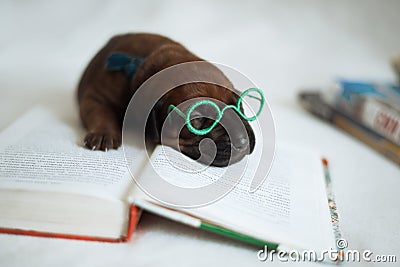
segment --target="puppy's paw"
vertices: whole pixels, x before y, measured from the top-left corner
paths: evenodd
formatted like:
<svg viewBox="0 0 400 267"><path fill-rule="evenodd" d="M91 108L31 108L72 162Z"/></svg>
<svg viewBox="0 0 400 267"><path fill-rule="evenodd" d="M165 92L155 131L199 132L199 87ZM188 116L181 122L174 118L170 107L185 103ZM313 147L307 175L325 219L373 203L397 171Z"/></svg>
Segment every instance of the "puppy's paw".
<svg viewBox="0 0 400 267"><path fill-rule="evenodd" d="M92 150L101 150L106 151L110 149L117 149L120 145L121 147L121 134L117 133L105 132L89 132L84 139L84 145L88 148Z"/></svg>

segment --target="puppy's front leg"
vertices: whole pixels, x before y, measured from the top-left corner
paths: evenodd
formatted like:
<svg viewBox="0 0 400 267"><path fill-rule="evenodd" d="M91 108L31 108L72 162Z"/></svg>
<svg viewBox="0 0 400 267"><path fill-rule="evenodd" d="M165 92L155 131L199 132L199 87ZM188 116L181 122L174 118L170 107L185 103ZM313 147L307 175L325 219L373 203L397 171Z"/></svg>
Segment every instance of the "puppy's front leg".
<svg viewBox="0 0 400 267"><path fill-rule="evenodd" d="M121 145L121 117L112 107L100 102L94 98L86 97L81 100L80 107L80 112L82 120L88 132L84 140L85 146L93 150L103 150L107 151L108 149L117 148Z"/></svg>

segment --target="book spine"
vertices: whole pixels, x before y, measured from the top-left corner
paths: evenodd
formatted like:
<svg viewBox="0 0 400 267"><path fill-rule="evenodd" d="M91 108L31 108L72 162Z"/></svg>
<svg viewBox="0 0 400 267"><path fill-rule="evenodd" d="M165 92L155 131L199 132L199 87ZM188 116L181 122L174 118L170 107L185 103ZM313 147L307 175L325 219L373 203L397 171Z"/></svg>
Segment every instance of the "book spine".
<svg viewBox="0 0 400 267"><path fill-rule="evenodd" d="M383 137L371 130L365 127L357 122L351 118L339 112L334 110L330 119L330 122L355 137L386 157L396 163L400 165L400 147Z"/></svg>
<svg viewBox="0 0 400 267"><path fill-rule="evenodd" d="M350 134L366 144L392 161L400 165L400 147L388 140L386 138L363 125L345 113L333 108L323 100L319 93L312 93L304 92L299 95L300 103L310 112L318 117L327 121Z"/></svg>
<svg viewBox="0 0 400 267"><path fill-rule="evenodd" d="M366 99L363 105L361 113L359 117L361 122L373 130L377 132L398 145L400 145L400 113L384 104L374 100L370 99Z"/></svg>
<svg viewBox="0 0 400 267"><path fill-rule="evenodd" d="M331 104L337 109L347 114L354 119L398 145L400 145L400 107L396 104L400 99L398 89L395 85L387 84L378 84L366 82L358 82L342 80L339 82L336 94L335 99Z"/></svg>

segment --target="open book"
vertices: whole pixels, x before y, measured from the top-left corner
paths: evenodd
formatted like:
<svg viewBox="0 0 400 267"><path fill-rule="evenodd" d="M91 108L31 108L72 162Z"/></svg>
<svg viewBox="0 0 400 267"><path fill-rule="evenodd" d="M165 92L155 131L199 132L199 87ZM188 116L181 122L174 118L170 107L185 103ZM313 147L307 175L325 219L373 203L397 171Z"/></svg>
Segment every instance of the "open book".
<svg viewBox="0 0 400 267"><path fill-rule="evenodd" d="M326 190L324 171L320 156L292 146L277 148L275 160L270 173L259 189L252 193L248 192L254 169L252 155L248 156L248 166L242 178L233 190L220 199L208 205L195 208L172 208L142 192L130 175L122 149L107 152L89 151L79 145L81 138L79 126L66 122L42 109L35 109L24 116L3 132L0 137L0 226L3 231L10 233L29 233L33 231L38 233L61 234L74 237L95 237L101 240L124 240L132 231L139 217L138 210L132 203L145 209L178 221L183 218L182 222L195 226L198 221L222 234L233 233L270 244L283 244L290 247L308 249L327 249L335 247L335 237L333 232ZM208 167L198 172L188 173L175 168L183 155L169 147L157 146L148 161L146 152L132 147L124 147L125 152L130 155L130 169L136 181L150 178L157 174L170 183L184 187L200 187L213 182L229 168L235 172L236 164L224 168Z"/></svg>
<svg viewBox="0 0 400 267"><path fill-rule="evenodd" d="M275 249L280 248L301 250L306 249L312 249L318 251L331 248L336 249L335 239L340 232L334 233L329 207L322 159L316 154L291 146L281 146L277 149L272 169L264 183L254 192L249 192L253 171L256 167L251 156L246 170L241 179L232 190L220 199L210 204L194 208L177 208L157 200L146 194L140 188L135 187L130 200L140 207L154 213L188 225L227 235L231 237L258 245L266 244ZM149 179L157 174L170 183L186 188L198 188L214 182L221 176L221 172L228 175L225 169L232 168L231 174L243 171L236 164L223 168L210 167L200 172L183 172L175 166L182 166L181 160L183 156L170 147L158 146L154 151L148 163L138 179L139 183L141 179ZM185 159L195 165L200 164L190 159Z"/></svg>
<svg viewBox="0 0 400 267"><path fill-rule="evenodd" d="M73 121L61 118L44 108L35 108L24 115L0 134L0 232L93 240L110 241L123 241L129 238L139 218L139 210L126 201L130 188L133 183L125 163L124 154L121 149L104 152L85 149L81 144L84 133L78 118ZM133 162L136 162L138 172L146 159L144 152L133 148L127 148L131 153Z"/></svg>

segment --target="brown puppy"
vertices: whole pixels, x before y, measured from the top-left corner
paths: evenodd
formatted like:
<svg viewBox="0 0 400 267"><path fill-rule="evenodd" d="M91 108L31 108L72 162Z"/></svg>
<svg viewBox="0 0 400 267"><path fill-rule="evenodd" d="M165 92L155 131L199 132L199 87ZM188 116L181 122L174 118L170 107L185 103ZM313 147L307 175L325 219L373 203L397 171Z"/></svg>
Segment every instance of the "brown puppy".
<svg viewBox="0 0 400 267"><path fill-rule="evenodd" d="M113 148L118 148L121 144L121 136L123 119L130 100L140 86L149 78L158 72L171 66L186 62L197 61L205 61L193 54L180 44L168 38L153 34L126 34L113 37L97 54L89 64L84 73L78 86L78 97L81 119L88 132L84 140L86 147L95 150L105 150ZM216 143L217 152L211 164L218 166L226 166L229 162L234 163L253 151L255 140L254 134L248 122L242 119L243 127L235 127L239 129L228 135L224 128L219 123L209 134L202 136L195 135L185 127L178 134L180 148L183 153L195 159L199 158L201 154L198 147L201 140L208 137ZM222 86L199 82L182 85L167 93L153 109L158 123L152 127L161 132L161 126L168 114L168 107L171 103L176 106L187 100L200 97L206 97L215 99L227 104L237 104L238 95L226 88L234 88L231 83L222 72L210 64L210 73L219 80ZM132 77L128 77L123 71L110 71L105 68L108 56L115 52L121 52L131 56L143 58L143 60ZM193 126L199 129L204 128L211 124L212 120L203 118L199 117L192 121ZM146 136L151 135L150 140L155 143L160 143L160 133L148 133L146 127ZM232 114L223 115L225 120L229 121ZM207 112L207 109L198 109L196 113Z"/></svg>

